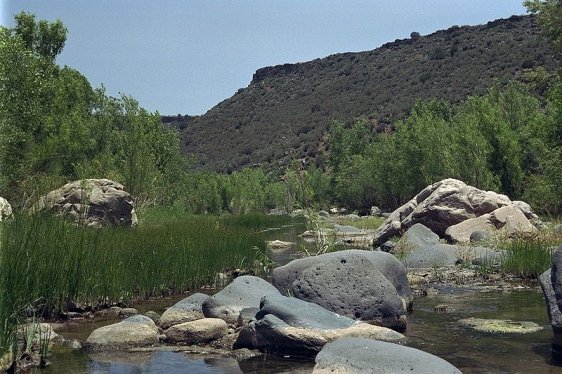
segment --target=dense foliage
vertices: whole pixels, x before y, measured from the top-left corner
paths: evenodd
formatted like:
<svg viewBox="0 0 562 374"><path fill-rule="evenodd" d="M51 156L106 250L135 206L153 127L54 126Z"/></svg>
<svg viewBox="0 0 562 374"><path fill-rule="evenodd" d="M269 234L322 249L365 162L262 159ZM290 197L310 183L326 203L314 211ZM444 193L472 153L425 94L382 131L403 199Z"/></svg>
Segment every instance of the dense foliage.
<svg viewBox="0 0 562 374"><path fill-rule="evenodd" d="M329 143L332 150L329 161L331 166L334 197L339 203L357 209L367 208L371 205L393 208L409 199L426 186L442 179L450 177L460 179L471 185L484 189L502 192L515 199L525 199L541 212L559 213L562 209L562 196L558 181L562 167L560 156L561 143L555 134L560 129L559 112L562 107L560 85L556 84L550 94L546 107L521 84L511 83L505 89L497 85L490 89L486 95L472 97L457 106L443 101L418 102L405 120L397 122L394 132L371 135L367 122L359 121L347 130L340 122L333 125Z"/></svg>
<svg viewBox="0 0 562 374"><path fill-rule="evenodd" d="M22 13L16 16L16 27L12 30L0 28L0 171L0 194L16 205L26 204L34 191L42 193L69 180L91 177L109 177L122 183L139 199L167 199L169 195L162 193L182 172L183 162L176 133L162 126L158 113L151 114L139 107L135 100L124 95L119 98L108 97L102 88L94 90L84 76L72 68L59 66L53 61L64 45L66 30L60 22L49 23L45 21L36 22L33 15Z"/></svg>

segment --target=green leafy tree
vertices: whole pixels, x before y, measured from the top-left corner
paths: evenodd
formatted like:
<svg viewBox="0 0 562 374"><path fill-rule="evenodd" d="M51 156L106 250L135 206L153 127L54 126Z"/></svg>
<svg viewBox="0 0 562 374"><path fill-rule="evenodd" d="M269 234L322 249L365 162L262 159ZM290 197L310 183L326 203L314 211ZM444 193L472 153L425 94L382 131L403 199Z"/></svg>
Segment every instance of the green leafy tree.
<svg viewBox="0 0 562 374"><path fill-rule="evenodd" d="M36 21L35 16L25 12L21 12L15 16L15 26L14 31L15 35L21 39L25 48L38 54L43 57L53 60L62 52L66 41L67 33L67 29L60 20L49 22L45 20Z"/></svg>
<svg viewBox="0 0 562 374"><path fill-rule="evenodd" d="M562 1L558 0L526 0L523 4L527 7L528 11L538 16L538 21L548 37L552 40L553 44L558 51L562 54Z"/></svg>

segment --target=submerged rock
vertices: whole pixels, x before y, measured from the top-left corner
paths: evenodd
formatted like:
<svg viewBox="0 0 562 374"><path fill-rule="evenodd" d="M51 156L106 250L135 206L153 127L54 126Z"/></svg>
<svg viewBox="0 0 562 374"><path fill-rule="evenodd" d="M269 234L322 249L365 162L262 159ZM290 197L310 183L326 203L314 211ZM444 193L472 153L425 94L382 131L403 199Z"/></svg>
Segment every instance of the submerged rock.
<svg viewBox="0 0 562 374"><path fill-rule="evenodd" d="M326 345L315 358L316 365L312 374L331 374L335 373L350 374L381 373L425 373L429 374L442 373L461 374L459 370L446 361L438 357L416 349L399 345L370 339L354 338L342 338Z"/></svg>
<svg viewBox="0 0 562 374"><path fill-rule="evenodd" d="M500 319L484 319L471 317L471 318L459 320L459 323L463 326L471 328L477 331L493 333L509 333L524 334L540 331L544 328L534 322L526 321L513 321L508 319L504 320Z"/></svg>
<svg viewBox="0 0 562 374"><path fill-rule="evenodd" d="M346 336L364 337L388 341L398 341L404 338L403 335L390 329L352 320L325 309L318 305L294 298L286 297L279 295L270 295L263 298L260 306L260 310L256 315L256 319L252 321L242 329L233 348L265 349L269 351L281 353L316 354L327 343Z"/></svg>
<svg viewBox="0 0 562 374"><path fill-rule="evenodd" d="M273 240L275 241L269 241L265 244L267 244L267 249L268 249L272 251L282 251L291 249L295 247L297 243L293 242L289 242L277 240Z"/></svg>
<svg viewBox="0 0 562 374"><path fill-rule="evenodd" d="M93 331L87 339L84 345L87 350L93 351L114 350L125 349L155 345L159 343L159 333L158 328L153 321L149 317L141 315L136 315L126 319L121 322L99 328Z"/></svg>
<svg viewBox="0 0 562 374"><path fill-rule="evenodd" d="M264 295L279 294L279 291L273 286L263 279L253 276L240 276L222 290L209 298L203 303L202 308L204 316L208 318L220 318L231 324L236 324L240 313L244 308L258 307L261 299Z"/></svg>
<svg viewBox="0 0 562 374"><path fill-rule="evenodd" d="M196 320L201 319L205 317L203 313L202 304L211 296L201 293L195 293L181 300L166 310L161 316L157 323L161 328L166 329L173 325Z"/></svg>

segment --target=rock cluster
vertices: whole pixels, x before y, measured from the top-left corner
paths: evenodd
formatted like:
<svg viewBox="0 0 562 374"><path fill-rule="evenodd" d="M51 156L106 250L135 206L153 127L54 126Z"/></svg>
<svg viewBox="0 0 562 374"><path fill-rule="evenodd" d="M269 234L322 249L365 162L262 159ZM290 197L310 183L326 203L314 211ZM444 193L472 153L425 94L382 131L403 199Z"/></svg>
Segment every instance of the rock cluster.
<svg viewBox="0 0 562 374"><path fill-rule="evenodd" d="M441 237L447 236L454 241L468 242L473 231L495 232L504 228L508 235L521 233L533 233L536 229L528 219L538 219L532 212L528 204L518 201L511 201L507 196L488 191L484 191L468 185L461 181L453 179L445 179L427 187L408 202L393 212L375 233L372 246L377 247L393 236L398 236L416 223L422 224ZM486 216L475 221L473 220L483 216Z"/></svg>
<svg viewBox="0 0 562 374"><path fill-rule="evenodd" d="M391 329L356 321L327 310L316 304L293 298L277 295L264 296L260 304L260 310L256 314L255 319L243 328L233 348L264 349L279 353L316 354L324 345L341 337L364 337L387 341L397 341L403 339L403 335Z"/></svg>

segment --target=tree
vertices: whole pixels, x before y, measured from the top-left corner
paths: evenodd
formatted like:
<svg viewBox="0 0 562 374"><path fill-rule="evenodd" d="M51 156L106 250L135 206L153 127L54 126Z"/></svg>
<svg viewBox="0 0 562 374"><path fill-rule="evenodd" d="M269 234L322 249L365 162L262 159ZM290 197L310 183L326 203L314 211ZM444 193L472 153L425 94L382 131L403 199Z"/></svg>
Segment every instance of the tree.
<svg viewBox="0 0 562 374"><path fill-rule="evenodd" d="M14 34L22 40L25 48L43 57L53 60L62 52L66 41L67 33L67 29L60 20L49 22L45 20L36 21L34 15L25 12L21 12L15 16L15 20L16 24L14 30Z"/></svg>
<svg viewBox="0 0 562 374"><path fill-rule="evenodd" d="M554 46L561 55L562 58L562 0L526 0L524 4L530 12L537 15L539 23L548 37L550 38Z"/></svg>

